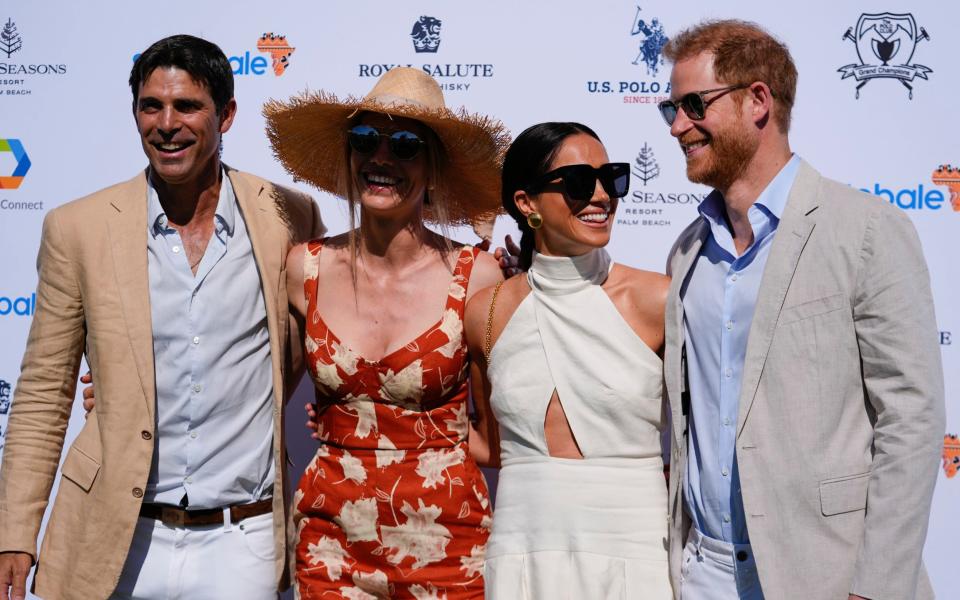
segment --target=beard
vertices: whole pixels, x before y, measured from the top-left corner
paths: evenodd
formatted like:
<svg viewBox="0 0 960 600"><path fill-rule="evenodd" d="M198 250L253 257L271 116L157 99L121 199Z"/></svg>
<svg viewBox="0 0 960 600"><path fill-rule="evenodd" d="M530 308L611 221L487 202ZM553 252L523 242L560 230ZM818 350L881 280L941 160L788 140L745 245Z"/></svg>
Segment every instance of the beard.
<svg viewBox="0 0 960 600"><path fill-rule="evenodd" d="M702 155L687 163L687 177L691 182L704 184L722 191L726 190L743 175L750 161L756 152L758 144L747 133L734 125L707 136L709 143Z"/></svg>

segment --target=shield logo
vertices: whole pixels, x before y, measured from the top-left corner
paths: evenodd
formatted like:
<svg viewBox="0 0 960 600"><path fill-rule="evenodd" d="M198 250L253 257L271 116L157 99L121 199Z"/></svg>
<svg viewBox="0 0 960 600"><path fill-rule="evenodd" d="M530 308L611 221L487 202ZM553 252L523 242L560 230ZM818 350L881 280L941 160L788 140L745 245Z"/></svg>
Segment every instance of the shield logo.
<svg viewBox="0 0 960 600"><path fill-rule="evenodd" d="M856 26L856 49L862 65L875 64L878 59L882 64L909 65L917 43L917 24L912 14L898 14L885 12L874 14L865 13L861 15Z"/></svg>

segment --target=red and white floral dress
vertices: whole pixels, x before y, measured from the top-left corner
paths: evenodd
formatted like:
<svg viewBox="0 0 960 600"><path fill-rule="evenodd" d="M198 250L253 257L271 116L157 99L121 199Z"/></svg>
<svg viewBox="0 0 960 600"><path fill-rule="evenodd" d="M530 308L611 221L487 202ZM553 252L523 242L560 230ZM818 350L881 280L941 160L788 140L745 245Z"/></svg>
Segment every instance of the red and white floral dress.
<svg viewBox="0 0 960 600"><path fill-rule="evenodd" d="M311 241L307 247L304 267L307 304L306 345L308 369L318 390L320 447L302 478L295 495L296 557L295 587L300 599L372 599L387 598L442 599L483 598L484 550L492 521L486 481L467 449L467 354L462 324L468 280L479 249L464 247L459 253L443 314L437 323L403 347L374 362L357 355L329 330L316 308L317 274L322 241Z"/></svg>

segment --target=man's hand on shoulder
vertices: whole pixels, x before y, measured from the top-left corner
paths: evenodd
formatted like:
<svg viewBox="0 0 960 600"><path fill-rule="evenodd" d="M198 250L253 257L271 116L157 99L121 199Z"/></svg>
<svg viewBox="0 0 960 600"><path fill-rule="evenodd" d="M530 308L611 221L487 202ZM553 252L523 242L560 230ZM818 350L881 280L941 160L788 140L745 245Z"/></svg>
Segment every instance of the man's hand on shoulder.
<svg viewBox="0 0 960 600"><path fill-rule="evenodd" d="M30 554L22 552L1 552L0 557L0 589L1 593L0 600L24 600L26 595L26 579L32 565L32 558Z"/></svg>
<svg viewBox="0 0 960 600"><path fill-rule="evenodd" d="M520 272L519 263L520 248L515 244L510 235L505 236L505 247L497 247L494 251L494 258L496 258L502 271L504 279L507 279Z"/></svg>

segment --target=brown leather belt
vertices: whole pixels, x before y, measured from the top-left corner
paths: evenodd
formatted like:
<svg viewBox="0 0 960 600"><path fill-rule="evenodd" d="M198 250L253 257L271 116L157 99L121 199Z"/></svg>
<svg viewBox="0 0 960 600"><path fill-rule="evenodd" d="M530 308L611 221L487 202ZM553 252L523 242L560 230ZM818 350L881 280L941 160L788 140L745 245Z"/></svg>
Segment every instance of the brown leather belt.
<svg viewBox="0 0 960 600"><path fill-rule="evenodd" d="M146 518L158 520L169 526L194 526L224 524L224 508L189 510L176 506L161 504L153 504L145 503L141 505L140 516ZM229 506L231 523L235 524L244 519L272 512L273 500L270 498L253 503Z"/></svg>

